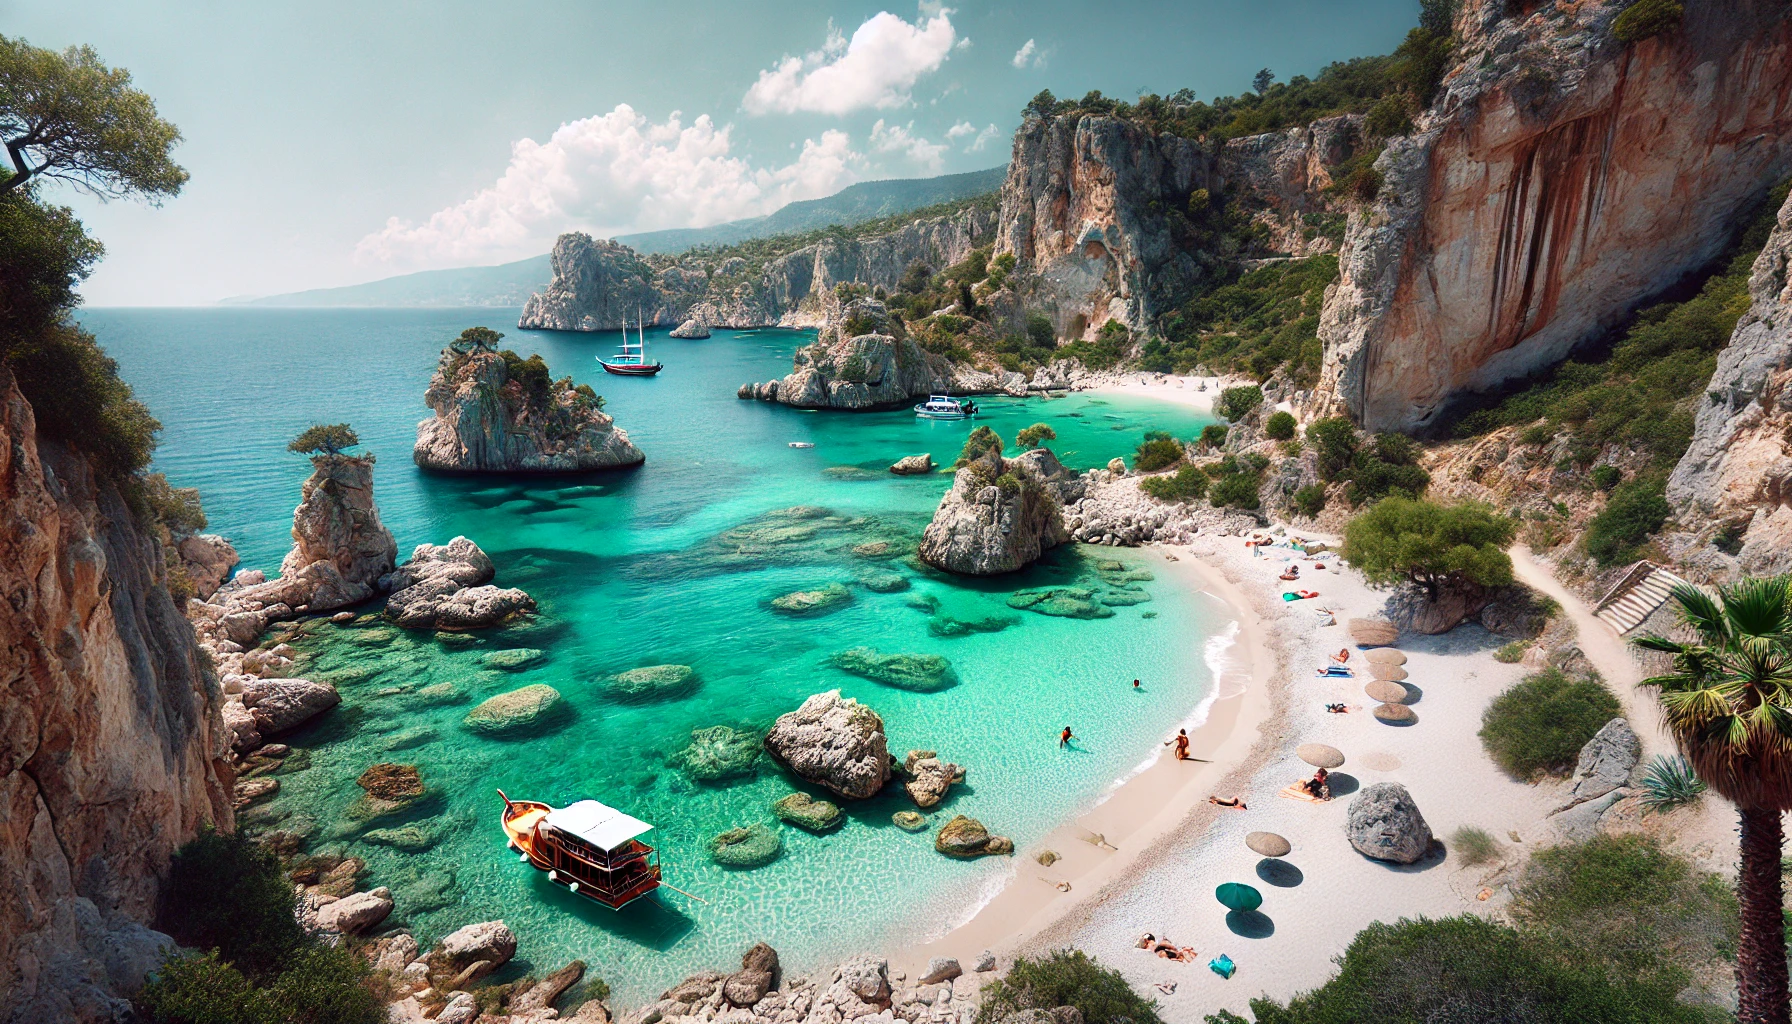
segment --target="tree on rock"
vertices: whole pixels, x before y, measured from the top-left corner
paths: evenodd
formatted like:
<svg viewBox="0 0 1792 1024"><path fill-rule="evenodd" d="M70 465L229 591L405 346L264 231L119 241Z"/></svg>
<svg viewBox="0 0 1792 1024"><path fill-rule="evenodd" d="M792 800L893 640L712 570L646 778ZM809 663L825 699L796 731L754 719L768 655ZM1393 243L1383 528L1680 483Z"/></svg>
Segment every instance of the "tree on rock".
<svg viewBox="0 0 1792 1024"><path fill-rule="evenodd" d="M1428 599L1435 601L1443 590L1456 587L1492 588L1509 585L1513 579L1512 562L1504 550L1513 541L1516 523L1481 504L1469 502L1450 506L1392 496L1382 500L1348 524L1342 556L1361 570L1371 583L1386 587L1410 581L1423 589Z"/></svg>
<svg viewBox="0 0 1792 1024"><path fill-rule="evenodd" d="M993 450L999 455L1005 446L1002 440L989 426L979 426L973 430L967 439L953 468L961 468Z"/></svg>
<svg viewBox="0 0 1792 1024"><path fill-rule="evenodd" d="M477 326L465 329L449 346L455 351L464 354L470 354L496 351L498 344L505 335L483 326Z"/></svg>
<svg viewBox="0 0 1792 1024"><path fill-rule="evenodd" d="M60 52L32 46L20 39L0 36L0 130L13 168L0 185L0 194L8 193L37 178L65 180L100 198L142 197L154 203L177 194L188 178L187 172L170 159L170 151L182 138L176 127L158 116L153 99L134 87L128 70L108 68L90 46L71 47Z"/></svg>
<svg viewBox="0 0 1792 1024"><path fill-rule="evenodd" d="M316 424L301 432L288 446L288 450L296 453L333 459L341 457L344 451L360 444L358 436L348 423L326 425Z"/></svg>
<svg viewBox="0 0 1792 1024"><path fill-rule="evenodd" d="M1058 439L1056 433L1048 424L1041 422L1022 429L1017 435L1017 442L1020 447L1030 450L1037 447L1044 442Z"/></svg>

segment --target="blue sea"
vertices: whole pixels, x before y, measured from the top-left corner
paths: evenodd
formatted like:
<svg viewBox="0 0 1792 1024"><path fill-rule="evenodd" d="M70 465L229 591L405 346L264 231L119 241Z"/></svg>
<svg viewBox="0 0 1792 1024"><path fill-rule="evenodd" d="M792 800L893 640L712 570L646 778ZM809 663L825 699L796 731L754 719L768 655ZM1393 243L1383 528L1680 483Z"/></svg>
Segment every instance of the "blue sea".
<svg viewBox="0 0 1792 1024"><path fill-rule="evenodd" d="M845 953L928 939L965 919L1013 873L1006 857L960 863L932 850L932 831L961 812L1014 839L1022 851L1132 773L1213 689L1207 649L1229 620L1216 600L1151 579L1152 558L1120 549L1059 550L1025 573L993 580L950 579L913 562L913 547L951 477L893 477L886 469L898 457L925 451L949 466L973 423L920 421L909 412L806 412L734 397L740 383L781 377L810 335L792 331L725 332L691 342L649 332L648 352L668 367L655 379L610 378L594 360L615 350L618 335L515 331L516 310L291 310L284 309L86 309L81 316L164 426L155 468L201 493L213 530L233 540L248 567L277 571L308 462L284 446L310 423L349 421L376 457L376 501L405 558L413 545L468 535L496 560L499 585L525 587L541 604L534 621L474 637L431 637L375 625L312 627L300 674L336 683L343 706L286 740L304 753L273 800L245 817L312 833L309 849L363 857L366 887L389 885L399 904L394 918L426 943L466 923L502 917L522 938L514 974L582 959L628 1004L701 967L729 967L753 941L771 941L793 970L814 969ZM505 331L505 345L593 386L648 459L640 469L580 477L452 477L421 474L409 458L424 391L442 346L474 324ZM721 725L756 735L811 694L837 688L883 716L894 754L927 747L969 771L918 835L895 828L890 815L913 806L898 788L848 807L844 826L825 836L780 826L783 853L766 867L733 871L711 861L708 842L721 831L758 822L776 826L771 803L799 787L771 763L721 783L693 779L679 758L695 730ZM615 913L556 888L504 848L497 791L556 804L591 796L654 823L667 881L707 902L665 891ZM1081 394L1058 398L983 398L980 420L1008 439L1031 422L1050 423L1062 461L1080 470L1131 452L1150 428L1190 437L1208 421L1186 409L1145 399ZM554 686L572 711L551 730L511 741L475 736L460 723L475 702L533 682ZM948 657L958 683L937 692L910 692L844 673L829 658L850 647ZM382 760L418 765L431 794L399 821L357 821L358 775ZM1062 618L1009 607L1012 592L1043 585L1126 591L1104 619ZM603 683L622 670L661 663L693 666L696 685L645 704L610 697ZM793 618L769 606L777 595L840 583L852 599L823 615ZM413 825L433 846L409 852L365 841L368 829ZM484 655L517 647L544 652L520 672L488 668ZM1068 723L1080 742L1060 751L1057 732Z"/></svg>

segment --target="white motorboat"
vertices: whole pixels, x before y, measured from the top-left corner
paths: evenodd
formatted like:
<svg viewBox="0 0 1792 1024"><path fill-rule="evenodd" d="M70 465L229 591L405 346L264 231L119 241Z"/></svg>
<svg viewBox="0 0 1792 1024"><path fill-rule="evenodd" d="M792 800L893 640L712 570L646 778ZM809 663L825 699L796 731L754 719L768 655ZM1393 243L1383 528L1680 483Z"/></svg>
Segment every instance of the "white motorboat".
<svg viewBox="0 0 1792 1024"><path fill-rule="evenodd" d="M915 414L921 418L941 420L957 420L975 416L977 409L974 402L961 402L948 396L940 395L931 395L925 403L914 406Z"/></svg>

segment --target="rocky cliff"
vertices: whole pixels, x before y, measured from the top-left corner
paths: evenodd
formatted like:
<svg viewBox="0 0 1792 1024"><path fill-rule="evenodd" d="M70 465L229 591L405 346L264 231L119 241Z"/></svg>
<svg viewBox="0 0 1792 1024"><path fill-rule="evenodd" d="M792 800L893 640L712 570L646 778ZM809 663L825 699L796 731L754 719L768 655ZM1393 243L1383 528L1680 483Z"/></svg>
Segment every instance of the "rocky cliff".
<svg viewBox="0 0 1792 1024"><path fill-rule="evenodd" d="M602 410L602 400L588 387L574 387L570 377L542 384L536 393L524 381L512 379L503 356L492 351L458 352L444 348L424 400L434 414L420 422L413 458L419 467L431 470L469 472L573 472L639 465L645 456Z"/></svg>
<svg viewBox="0 0 1792 1024"><path fill-rule="evenodd" d="M894 290L908 266L921 261L937 271L964 258L974 247L987 242L995 221L992 212L974 203L956 214L915 220L885 232L863 236L849 232L831 235L763 262L703 250L677 257L639 255L626 246L573 232L559 237L553 252L554 278L546 291L530 298L519 320L519 328L589 331L614 330L638 317L655 326L678 326L689 318L707 327L820 326L826 315L824 298L840 283Z"/></svg>
<svg viewBox="0 0 1792 1024"><path fill-rule="evenodd" d="M167 591L162 545L138 521L116 485L98 480L80 455L37 439L32 409L0 367L0 581L11 607L0 623L0 875L0 1016L10 1023L113 1021L129 1010L122 997L139 986L169 940L141 925L151 918L171 852L204 824L232 828L231 786L219 685L194 643L194 634Z"/></svg>
<svg viewBox="0 0 1792 1024"><path fill-rule="evenodd" d="M952 487L942 500L919 545L919 558L935 567L963 575L993 575L1017 571L1036 561L1042 552L1072 539L1064 518L1064 504L1081 499L1086 481L1065 469L1049 449L1039 448L1007 460L994 448L957 471Z"/></svg>
<svg viewBox="0 0 1792 1024"><path fill-rule="evenodd" d="M1749 286L1751 303L1721 355L1704 401L1698 407L1694 438L1669 479L1666 494L1686 532L1673 544L1682 558L1692 558L1719 575L1767 576L1792 571L1792 388L1792 242L1792 199L1779 212L1775 231L1753 265ZM1730 555L1707 543L1720 533L1728 533Z"/></svg>
<svg viewBox="0 0 1792 1024"><path fill-rule="evenodd" d="M1619 322L1644 301L1711 261L1729 244L1737 216L1792 170L1792 22L1779 0L1686 0L1683 22L1665 33L1626 44L1611 32L1625 0L1597 0L1517 9L1502 0L1466 4L1456 23L1463 40L1453 70L1410 136L1391 140L1375 164L1384 179L1375 202L1351 217L1341 255L1341 279L1328 296L1320 329L1326 357L1317 411L1345 411L1368 429L1420 429L1431 422L1453 393L1492 387L1561 360L1574 346Z"/></svg>

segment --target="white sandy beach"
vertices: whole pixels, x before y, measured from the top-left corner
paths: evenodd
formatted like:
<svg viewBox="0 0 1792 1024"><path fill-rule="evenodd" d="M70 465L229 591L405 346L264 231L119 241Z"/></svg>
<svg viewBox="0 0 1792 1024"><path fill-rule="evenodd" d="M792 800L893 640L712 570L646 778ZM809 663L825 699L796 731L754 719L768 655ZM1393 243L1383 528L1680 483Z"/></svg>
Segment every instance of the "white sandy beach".
<svg viewBox="0 0 1792 1024"><path fill-rule="evenodd" d="M1205 723L1194 735L1193 753L1207 762L1176 762L1166 754L1096 807L1017 856L1011 883L968 922L938 940L894 955L891 967L917 972L930 956L953 955L969 966L985 948L1002 959L1073 945L1120 969L1137 989L1159 999L1167 1021L1193 1021L1222 1007L1245 1013L1249 999L1263 994L1282 1000L1324 983L1336 969L1333 960L1367 924L1407 917L1498 913L1529 852L1562 841L1552 812L1563 803L1557 782L1528 785L1504 775L1487 756L1477 735L1486 704L1528 671L1492 657L1506 640L1470 623L1441 636L1403 638L1417 723L1392 727L1374 719L1362 687L1370 677L1344 626L1351 617L1378 616L1386 598L1349 569L1318 572L1305 560L1299 584L1275 578L1299 552L1277 546L1254 558L1240 537L1203 535L1188 547L1158 548L1164 577L1205 590L1231 605L1242 630ZM1448 853L1406 868L1368 859L1350 848L1344 831L1348 805L1358 788L1380 782L1404 784L1440 840L1464 825L1485 829L1505 846L1500 862L1470 867ZM1519 578L1559 602L1580 633L1580 646L1622 703L1649 756L1673 750L1624 642L1521 547L1513 552ZM1614 809L1607 824L1656 833L1709 869L1733 874L1736 851L1732 809L1715 797L1670 815L1642 818L1630 804ZM1303 742L1328 742L1347 755L1328 804L1279 798L1277 790L1312 773L1293 751ZM1227 881L1250 883L1265 895L1260 915L1230 924L1213 891ZM1103 389L1198 405L1212 401L1188 379L1188 387L1132 382ZM1280 833L1294 846L1280 871L1244 847L1245 834L1259 830ZM1196 965L1165 961L1135 947L1145 931L1200 951ZM1318 678L1314 669L1348 645L1356 679ZM1204 965L1223 952L1239 965L1228 981ZM1223 809L1206 802L1209 794L1242 796L1249 809ZM1321 592L1317 600L1283 602L1281 592L1303 586ZM1328 714L1322 705L1336 700L1352 705L1349 714ZM1336 625L1322 626L1316 606L1334 610ZM1047 848L1063 858L1045 867L1035 857Z"/></svg>

